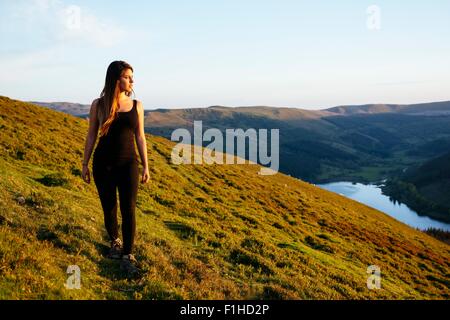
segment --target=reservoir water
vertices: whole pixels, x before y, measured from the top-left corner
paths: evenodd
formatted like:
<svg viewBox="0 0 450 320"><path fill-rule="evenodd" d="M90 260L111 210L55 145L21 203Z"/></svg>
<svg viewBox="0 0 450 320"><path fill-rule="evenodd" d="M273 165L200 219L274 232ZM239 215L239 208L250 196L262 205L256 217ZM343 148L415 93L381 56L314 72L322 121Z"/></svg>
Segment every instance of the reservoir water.
<svg viewBox="0 0 450 320"><path fill-rule="evenodd" d="M366 184L347 182L331 182L333 183L320 184L316 185L322 188L339 194L367 205L385 213L402 222L415 228L423 230L431 227L450 231L450 224L438 221L428 217L419 215L404 204L402 203L392 201L389 197L383 194L380 187L378 185L372 184L364 185Z"/></svg>

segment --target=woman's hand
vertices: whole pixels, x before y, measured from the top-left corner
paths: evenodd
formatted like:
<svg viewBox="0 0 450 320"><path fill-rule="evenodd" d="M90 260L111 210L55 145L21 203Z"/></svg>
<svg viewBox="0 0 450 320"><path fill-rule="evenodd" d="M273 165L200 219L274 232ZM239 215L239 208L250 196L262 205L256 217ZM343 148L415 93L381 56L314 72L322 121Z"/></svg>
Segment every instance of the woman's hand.
<svg viewBox="0 0 450 320"><path fill-rule="evenodd" d="M144 184L148 182L150 177L149 174L149 170L148 168L144 168L144 169L142 174L141 183L145 183Z"/></svg>
<svg viewBox="0 0 450 320"><path fill-rule="evenodd" d="M87 165L83 165L82 172L82 177L85 182L89 184L90 182L90 173L89 169Z"/></svg>

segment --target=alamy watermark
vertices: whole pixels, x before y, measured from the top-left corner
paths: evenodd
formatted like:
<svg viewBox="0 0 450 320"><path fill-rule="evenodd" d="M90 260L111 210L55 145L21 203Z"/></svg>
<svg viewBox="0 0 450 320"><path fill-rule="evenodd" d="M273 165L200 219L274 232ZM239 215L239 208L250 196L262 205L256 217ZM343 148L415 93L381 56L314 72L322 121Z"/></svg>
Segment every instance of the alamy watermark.
<svg viewBox="0 0 450 320"><path fill-rule="evenodd" d="M193 164L224 164L224 156L225 158L225 164L235 164L235 146L237 151L237 164L246 164L246 150L248 150L248 160L252 162L264 165L269 165L269 167L261 167L258 173L262 175L272 175L278 172L279 166L279 129L270 129L270 138L268 135L268 129L257 129L250 128L245 131L242 129L225 129L225 151L224 148L224 139L222 131L216 128L210 128L203 132L202 127L202 121L194 121L194 147L192 145L191 133L187 129L181 128L175 129L171 135L171 140L179 142L172 150L171 155L171 160L173 164L192 164L192 146L193 148ZM203 142L209 142L213 141L204 148L202 148ZM270 139L270 156L268 147ZM238 143L235 145L235 137ZM249 141L247 149L246 141Z"/></svg>
<svg viewBox="0 0 450 320"><path fill-rule="evenodd" d="M368 29L372 31L381 29L381 10L379 6L375 5L371 5L365 10L368 15L366 22L366 25Z"/></svg>
<svg viewBox="0 0 450 320"><path fill-rule="evenodd" d="M81 8L78 6L74 5L70 5L64 9L65 27L69 30L77 30L81 29Z"/></svg>
<svg viewBox="0 0 450 320"><path fill-rule="evenodd" d="M81 287L81 271L78 265L69 265L66 272L71 275L67 278L65 285L66 289L80 289Z"/></svg>
<svg viewBox="0 0 450 320"><path fill-rule="evenodd" d="M367 288L370 290L377 289L381 289L381 272L380 268L376 265L369 265L367 269L367 273L371 275L367 278Z"/></svg>

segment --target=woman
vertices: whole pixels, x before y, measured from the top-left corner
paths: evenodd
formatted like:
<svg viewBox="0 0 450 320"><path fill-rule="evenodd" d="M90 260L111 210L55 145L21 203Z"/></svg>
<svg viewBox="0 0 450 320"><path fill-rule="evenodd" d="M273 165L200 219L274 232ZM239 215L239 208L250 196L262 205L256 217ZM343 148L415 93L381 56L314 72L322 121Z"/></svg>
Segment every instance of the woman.
<svg viewBox="0 0 450 320"><path fill-rule="evenodd" d="M127 63L123 61L114 61L108 66L104 87L99 98L93 101L90 111L89 128L85 145L82 175L84 181L90 184L90 172L88 166L89 161L100 127L100 138L93 157L93 176L103 210L105 226L111 241L111 247L108 256L112 258L121 259L121 267L131 273L137 272L136 261L132 253L135 233L135 210L139 176L138 163L134 141L136 141L143 169L141 183L147 183L149 179L149 174L144 126L144 111L141 102L130 99L133 87L133 68ZM118 233L116 188L118 188L120 208L122 219L122 227L123 245Z"/></svg>

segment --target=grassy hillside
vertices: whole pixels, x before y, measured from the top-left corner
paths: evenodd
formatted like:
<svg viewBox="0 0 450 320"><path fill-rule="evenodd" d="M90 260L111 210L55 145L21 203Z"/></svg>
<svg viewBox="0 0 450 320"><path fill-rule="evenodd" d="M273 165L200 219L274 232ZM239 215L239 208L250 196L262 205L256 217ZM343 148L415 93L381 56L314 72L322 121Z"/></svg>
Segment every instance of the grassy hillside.
<svg viewBox="0 0 450 320"><path fill-rule="evenodd" d="M260 176L258 165L172 165L169 161L173 143L161 137L147 135L151 180L149 184L140 185L137 204L137 225L136 254L144 273L137 279L127 279L115 262L104 258L107 246L100 203L93 183L85 184L79 175L87 126L86 120L0 96L0 299L11 299L281 299L449 299L450 273L450 247L426 234L413 229L376 210L279 173L272 176ZM78 265L81 270L81 290L65 289L68 265ZM378 265L381 269L381 290L368 290L366 284L368 265Z"/></svg>

